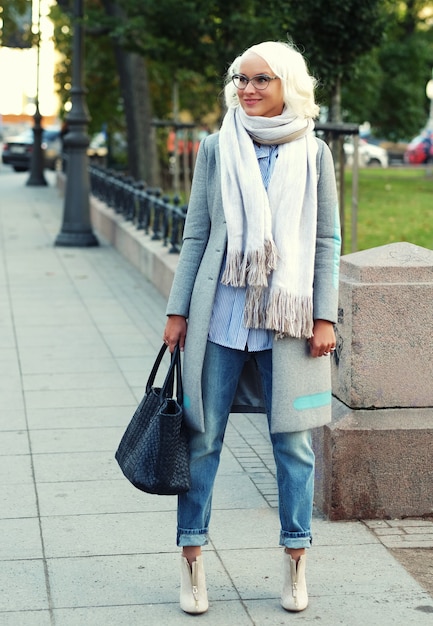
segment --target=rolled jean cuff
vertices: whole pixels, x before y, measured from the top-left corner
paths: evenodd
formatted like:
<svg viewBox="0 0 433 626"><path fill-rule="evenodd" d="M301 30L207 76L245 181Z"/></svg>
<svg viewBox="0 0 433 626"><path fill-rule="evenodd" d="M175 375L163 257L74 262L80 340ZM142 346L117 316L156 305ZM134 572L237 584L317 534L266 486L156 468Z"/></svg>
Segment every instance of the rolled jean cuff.
<svg viewBox="0 0 433 626"><path fill-rule="evenodd" d="M203 546L208 544L208 532L206 529L200 530L196 530L178 529L177 534L177 546L181 547L194 546Z"/></svg>
<svg viewBox="0 0 433 626"><path fill-rule="evenodd" d="M312 537L310 533L305 534L303 533L292 533L284 531L281 531L280 536L280 540L279 545L287 548L296 549L307 548L311 547L312 541Z"/></svg>

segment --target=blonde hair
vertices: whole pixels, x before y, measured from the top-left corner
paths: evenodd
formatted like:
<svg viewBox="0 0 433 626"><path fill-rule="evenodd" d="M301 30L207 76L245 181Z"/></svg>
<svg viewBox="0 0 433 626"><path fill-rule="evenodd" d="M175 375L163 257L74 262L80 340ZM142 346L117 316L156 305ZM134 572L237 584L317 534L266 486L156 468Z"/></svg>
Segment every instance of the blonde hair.
<svg viewBox="0 0 433 626"><path fill-rule="evenodd" d="M226 77L224 92L225 103L228 108L239 107L239 101L237 90L232 81L232 76L238 72L242 61L247 54L254 53L263 58L275 74L281 79L283 91L283 97L286 107L299 117L304 118L316 118L319 113L319 106L315 103L314 90L317 82L309 73L304 57L290 43L269 41L251 46L235 59L229 68Z"/></svg>

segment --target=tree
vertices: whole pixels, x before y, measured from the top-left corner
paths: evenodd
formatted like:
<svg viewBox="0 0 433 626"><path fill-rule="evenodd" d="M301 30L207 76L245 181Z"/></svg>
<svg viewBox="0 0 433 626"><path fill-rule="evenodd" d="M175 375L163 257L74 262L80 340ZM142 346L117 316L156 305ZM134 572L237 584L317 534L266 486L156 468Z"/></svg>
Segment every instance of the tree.
<svg viewBox="0 0 433 626"><path fill-rule="evenodd" d="M428 114L428 103L425 92L425 86L430 77L433 63L433 7L431 2L416 0L410 0L397 6L391 4L388 36L383 46L378 50L378 59L383 78L378 91L375 125L381 134L395 140L416 135L425 124ZM429 12L423 11L427 7L431 8Z"/></svg>
<svg viewBox="0 0 433 626"><path fill-rule="evenodd" d="M387 23L382 44L359 58L351 80L345 80L343 87L343 117L351 121L361 123L367 120L371 122L375 133L380 137L385 137L395 141L415 136L426 122L429 104L425 95L425 86L430 77L433 58L433 2L417 0L416 2L384 2L387 13Z"/></svg>
<svg viewBox="0 0 433 626"><path fill-rule="evenodd" d="M383 0L365 0L361 3L357 0L304 0L301 4L295 0L291 2L291 20L292 32L296 34L296 43L305 48L313 74L320 80L320 92L324 100L329 102L329 121L342 122L341 91L344 81L350 81L360 57L381 43L386 23Z"/></svg>
<svg viewBox="0 0 433 626"><path fill-rule="evenodd" d="M4 47L19 48L30 48L33 44L33 35L31 30L32 18L32 4L31 0L14 0L11 2L4 2L0 8L0 45Z"/></svg>

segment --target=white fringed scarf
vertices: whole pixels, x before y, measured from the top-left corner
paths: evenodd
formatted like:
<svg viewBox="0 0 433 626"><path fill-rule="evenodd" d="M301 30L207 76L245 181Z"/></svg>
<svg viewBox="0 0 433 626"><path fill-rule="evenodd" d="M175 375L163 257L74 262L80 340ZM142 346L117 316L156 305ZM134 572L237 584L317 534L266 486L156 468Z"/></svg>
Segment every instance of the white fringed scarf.
<svg viewBox="0 0 433 626"><path fill-rule="evenodd" d="M314 121L297 118L285 111L280 115L272 117L248 116L241 107L228 109L220 131L221 181L223 206L227 225L228 238L226 266L222 278L222 283L236 287L247 286L244 322L247 328L264 328L276 331L276 336L311 337L313 326L313 302L312 298L314 269L317 215L317 170L316 165L317 143L312 133ZM279 144L278 155L267 193L264 187L252 139L261 144Z"/></svg>

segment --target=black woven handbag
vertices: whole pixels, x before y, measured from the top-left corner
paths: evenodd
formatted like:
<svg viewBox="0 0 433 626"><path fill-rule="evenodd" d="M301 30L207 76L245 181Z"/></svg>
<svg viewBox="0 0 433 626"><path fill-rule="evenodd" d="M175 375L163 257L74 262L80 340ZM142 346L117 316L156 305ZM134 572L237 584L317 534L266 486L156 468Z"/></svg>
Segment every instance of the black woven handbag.
<svg viewBox="0 0 433 626"><path fill-rule="evenodd" d="M115 456L124 475L136 488L149 493L163 495L175 495L188 491L190 487L189 457L186 427L183 423L182 415L183 393L181 374L181 362L179 346L173 352L169 369L162 387L154 387L155 378L167 347L164 343L157 357L146 386L145 394L134 414L121 440ZM174 389L174 381L176 381L176 398L172 397Z"/></svg>

